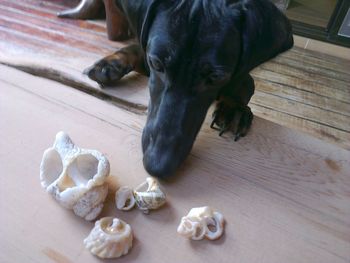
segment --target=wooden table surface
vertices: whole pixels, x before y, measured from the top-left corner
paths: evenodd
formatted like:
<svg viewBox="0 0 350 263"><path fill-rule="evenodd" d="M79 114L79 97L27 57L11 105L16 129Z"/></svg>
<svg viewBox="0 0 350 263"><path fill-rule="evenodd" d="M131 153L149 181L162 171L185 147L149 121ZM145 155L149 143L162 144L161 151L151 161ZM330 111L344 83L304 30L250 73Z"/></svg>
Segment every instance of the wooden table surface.
<svg viewBox="0 0 350 263"><path fill-rule="evenodd" d="M83 246L83 240L93 227L93 223L85 221L60 206L41 188L39 180L39 167L43 151L52 145L56 132L63 130L70 134L75 143L81 147L97 149L106 154L111 164L111 175L109 181L110 192L102 216L116 216L126 221L132 226L135 236L134 246L128 256L105 262L250 262L327 263L350 262L350 152L256 117L250 135L235 143L230 137L220 138L217 133L209 128L209 119L204 124L190 156L175 178L161 184L168 196L168 205L147 215L135 210L128 212L117 211L114 206L114 193L119 185L137 186L147 176L143 168L140 141L146 115L133 113L66 86L12 69L0 65L0 165L2 173L0 183L0 263L81 262L103 262L90 254ZM217 241L190 241L176 234L176 229L181 217L186 214L191 207L210 205L223 213L226 219L225 235Z"/></svg>

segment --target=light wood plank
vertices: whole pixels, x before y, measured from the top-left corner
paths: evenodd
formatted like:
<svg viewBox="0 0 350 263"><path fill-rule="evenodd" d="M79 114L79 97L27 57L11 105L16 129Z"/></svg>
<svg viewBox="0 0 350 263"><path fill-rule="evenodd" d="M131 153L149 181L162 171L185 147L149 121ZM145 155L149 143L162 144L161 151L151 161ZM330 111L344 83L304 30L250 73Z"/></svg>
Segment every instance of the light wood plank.
<svg viewBox="0 0 350 263"><path fill-rule="evenodd" d="M288 262L348 262L350 258L350 224L350 210L349 193L350 189L349 164L350 152L261 119L255 118L251 134L235 144L230 137L221 138L209 127L209 119L205 124L198 138L191 155L175 180L162 183L169 199L169 205L147 216L137 211L128 212L115 212L112 192L102 215L115 215L129 222L133 227L136 238L135 245L130 254L117 262L227 262L233 260L239 262L281 262L288 258ZM146 175L143 169L140 138L145 116L127 112L100 100L54 82L31 76L18 71L0 66L0 136L7 139L0 141L0 152L3 175L0 184L0 232L0 262L101 262L83 248L82 241L94 224L83 221L61 207L41 189L38 177L38 170L43 151L52 144L55 133L59 130L66 130L79 146L99 149L107 155L111 163L110 189L115 190L118 185L137 185ZM176 227L181 217L192 207L206 204L211 205L224 212L227 222L225 237L215 242L191 242L176 235Z"/></svg>
<svg viewBox="0 0 350 263"><path fill-rule="evenodd" d="M121 47L127 45L131 42L111 42L107 40L105 21L85 21L56 18L56 12L78 3L66 0L50 1L23 0L19 1L3 0L0 4L0 63L11 65L27 72L55 80L98 97L108 100L120 106L142 112L146 111L148 100L147 79L137 74L131 74L116 86L103 89L83 75L82 71L97 60ZM349 61L316 52L301 49L296 47L272 61L264 64L253 72L259 94L263 96L267 94L281 97L285 100L273 99L268 96L259 100L260 109L266 109L266 113L271 113L268 119L284 124L286 119L292 122L286 126L295 128L297 124L302 124L299 129L315 136L333 142L339 137L338 143L347 149L349 143L348 136L338 129L331 130L329 116L340 114L348 117L350 113L350 83L347 69L350 65ZM349 118L342 117L339 125L343 126L350 122ZM281 116L281 111L288 112L289 117L283 120ZM324 115L320 108L330 112ZM311 114L313 118L309 120L305 119ZM289 103L294 106L286 108ZM340 118L333 118L332 122Z"/></svg>

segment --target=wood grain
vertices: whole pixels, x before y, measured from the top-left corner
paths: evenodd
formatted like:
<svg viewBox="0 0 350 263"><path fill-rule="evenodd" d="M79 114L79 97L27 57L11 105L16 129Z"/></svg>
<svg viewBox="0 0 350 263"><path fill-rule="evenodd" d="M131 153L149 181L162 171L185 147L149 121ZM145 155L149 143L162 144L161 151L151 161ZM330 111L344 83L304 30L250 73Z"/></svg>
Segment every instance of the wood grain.
<svg viewBox="0 0 350 263"><path fill-rule="evenodd" d="M350 189L349 164L350 152L258 118L254 120L252 132L241 141L234 143L232 137L220 138L215 131L209 129L209 119L203 126L190 157L179 171L177 178L162 184L168 196L169 203L166 207L147 216L135 210L130 212L116 212L113 202L113 191L120 185L136 186L147 176L143 169L140 141L145 115L135 114L65 86L12 69L0 65L0 136L7 139L0 141L0 155L3 174L0 184L0 207L2 212L0 218L0 262L101 262L84 249L82 241L94 225L80 219L61 207L40 188L38 170L43 151L52 144L56 131L66 130L79 146L98 149L106 154L111 163L110 193L103 215L118 216L132 225L136 238L130 254L118 260L118 262L230 262L283 262L287 257L289 262L349 262L350 258ZM176 228L181 217L192 207L208 204L213 206L224 214L227 221L224 238L214 242L191 242L177 235Z"/></svg>

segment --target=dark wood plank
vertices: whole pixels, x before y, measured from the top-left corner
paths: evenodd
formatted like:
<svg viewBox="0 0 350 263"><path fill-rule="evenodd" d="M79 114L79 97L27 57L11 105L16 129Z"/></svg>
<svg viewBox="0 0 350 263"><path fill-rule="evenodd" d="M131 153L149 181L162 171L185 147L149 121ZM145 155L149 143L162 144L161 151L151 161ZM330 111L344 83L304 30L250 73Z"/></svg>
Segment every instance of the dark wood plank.
<svg viewBox="0 0 350 263"><path fill-rule="evenodd" d="M297 59L292 56L290 58L283 56L278 56L275 60L275 61L285 65L297 68L301 68L307 72L314 73L316 73L322 76L328 77L334 79L342 79L346 81L350 81L350 76L346 70L346 68L343 69L345 70L340 71L330 67L325 66L322 64L305 60L303 58Z"/></svg>
<svg viewBox="0 0 350 263"><path fill-rule="evenodd" d="M307 83L306 88L310 86L322 86L328 89L332 90L337 91L338 89L343 91L348 92L350 88L350 84L346 81L341 79L335 79L322 76L316 73L311 73L306 71L302 69L284 65L285 64L278 63L274 60L272 60L260 66L259 69L262 69L266 71L270 71L275 72L281 75L292 77L297 80L303 83Z"/></svg>
<svg viewBox="0 0 350 263"><path fill-rule="evenodd" d="M335 144L347 149L350 149L350 137L349 133L337 129L304 119L299 117L282 111L278 108L271 108L267 103L259 104L253 100L250 102L250 106L254 114L262 118L287 127L310 134L318 138Z"/></svg>
<svg viewBox="0 0 350 263"><path fill-rule="evenodd" d="M297 103L300 103L300 106L308 105L316 108L320 108L325 110L331 112L350 117L350 102L348 103L337 100L334 98L329 98L315 94L310 92L297 89L290 87L286 87L285 85L276 83L263 79L257 78L255 82L257 91L266 93L291 100ZM291 111L295 111L292 108Z"/></svg>
<svg viewBox="0 0 350 263"><path fill-rule="evenodd" d="M345 103L349 103L350 93L350 89L338 89L336 90L326 85L321 84L313 81L313 79L307 78L296 78L292 76L277 73L273 71L258 68L252 72L252 76L259 78L272 82L283 85L287 88L290 87L299 89L303 91L307 91L318 95L319 96L323 96L327 98L333 98L340 101Z"/></svg>
<svg viewBox="0 0 350 263"><path fill-rule="evenodd" d="M18 1L12 1L4 0L0 2L0 7L4 10L20 13L18 14L25 14L29 16L35 17L39 17L43 21L43 25L45 25L45 21L53 21L56 23L64 24L68 27L73 26L78 31L85 29L85 30L89 30L90 34L98 34L102 35L106 33L106 27L101 25L102 24L93 23L89 21L69 19L58 19L55 12L51 12L47 9L38 9L32 6L23 5Z"/></svg>
<svg viewBox="0 0 350 263"><path fill-rule="evenodd" d="M303 119L307 121L314 122L333 128L337 129L350 134L350 121L349 123L350 116L344 115L329 111L320 107L315 107L305 104L302 105L296 101L274 94L263 92L258 89L250 101L260 105L277 105L270 108L275 109L282 112L291 114L295 116Z"/></svg>
<svg viewBox="0 0 350 263"><path fill-rule="evenodd" d="M293 48L293 49L284 53L284 57L293 60L301 61L308 64L325 68L343 73L348 74L350 66L350 61L340 58L334 58L333 60L319 56L313 56L307 52L292 52L298 49L297 48Z"/></svg>

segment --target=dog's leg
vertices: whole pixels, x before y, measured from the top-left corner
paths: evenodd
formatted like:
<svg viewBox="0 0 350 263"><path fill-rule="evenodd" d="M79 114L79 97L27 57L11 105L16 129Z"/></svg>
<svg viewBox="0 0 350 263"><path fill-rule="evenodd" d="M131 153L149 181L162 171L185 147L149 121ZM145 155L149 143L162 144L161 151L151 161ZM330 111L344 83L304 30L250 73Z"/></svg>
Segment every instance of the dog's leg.
<svg viewBox="0 0 350 263"><path fill-rule="evenodd" d="M103 8L105 9L107 28L108 38L111 40L124 40L130 38L130 32L127 20L125 16L117 6L114 0L82 0L77 7L57 13L58 17L64 18L81 19L92 19L100 17L103 12Z"/></svg>
<svg viewBox="0 0 350 263"><path fill-rule="evenodd" d="M58 13L57 16L62 18L83 19L91 19L99 17L103 11L103 4L102 0L81 0L80 4L74 8L66 10L63 11Z"/></svg>
<svg viewBox="0 0 350 263"><path fill-rule="evenodd" d="M251 111L250 107L247 106L254 92L255 87L253 78L248 74L239 80L239 82L229 84L229 85L218 99L215 110L213 114L213 120L210 128L218 129L220 137L224 133L229 131L233 133L235 142L241 137L244 137L247 133L251 125L253 119L253 115Z"/></svg>
<svg viewBox="0 0 350 263"><path fill-rule="evenodd" d="M105 7L107 28L108 38L113 41L118 40L124 40L130 38L130 32L128 24L128 22L125 16L121 11L116 5L115 0L103 0Z"/></svg>
<svg viewBox="0 0 350 263"><path fill-rule="evenodd" d="M121 49L114 53L98 61L92 66L86 69L84 72L91 79L99 83L102 87L105 86L113 85L125 75L132 71L135 71L144 75L148 75L149 73L145 65L144 56L143 52L139 44L134 44Z"/></svg>

